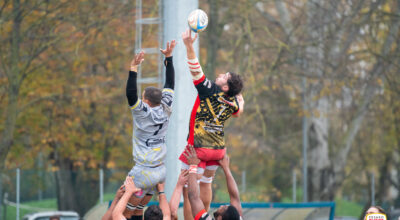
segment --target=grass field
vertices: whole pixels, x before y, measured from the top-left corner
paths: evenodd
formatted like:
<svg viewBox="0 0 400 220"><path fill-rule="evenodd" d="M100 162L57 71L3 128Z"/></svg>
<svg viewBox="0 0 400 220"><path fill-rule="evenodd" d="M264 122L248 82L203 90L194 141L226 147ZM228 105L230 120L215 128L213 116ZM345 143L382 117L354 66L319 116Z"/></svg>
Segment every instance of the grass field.
<svg viewBox="0 0 400 220"><path fill-rule="evenodd" d="M46 199L39 201L35 201L22 203L22 205L26 205L32 207L38 207L43 209L56 210L57 210L57 203L56 199ZM3 208L0 213L4 216L6 216L5 219L8 220L15 220L16 218L16 208L12 206L6 206L4 210ZM20 214L19 216L21 220L24 215L31 213L36 212L35 210L27 209L20 208Z"/></svg>
<svg viewBox="0 0 400 220"><path fill-rule="evenodd" d="M344 200L337 200L336 203L336 209L335 216L353 216L358 218L361 214L363 209L363 206L359 204L352 202L351 202Z"/></svg>

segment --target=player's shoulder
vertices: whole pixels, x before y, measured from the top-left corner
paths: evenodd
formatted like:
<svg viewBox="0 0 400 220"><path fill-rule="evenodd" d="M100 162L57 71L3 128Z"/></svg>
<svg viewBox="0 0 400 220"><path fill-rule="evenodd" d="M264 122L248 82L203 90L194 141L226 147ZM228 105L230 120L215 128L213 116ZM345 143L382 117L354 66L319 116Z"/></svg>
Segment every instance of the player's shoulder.
<svg viewBox="0 0 400 220"><path fill-rule="evenodd" d="M164 88L162 91L163 94L169 94L167 93L173 94L174 92L174 90L170 88Z"/></svg>
<svg viewBox="0 0 400 220"><path fill-rule="evenodd" d="M151 118L154 122L158 124L158 123L162 123L168 120L169 116L168 112L165 109L165 105L163 104L160 105L155 108L152 108L150 114L151 114Z"/></svg>

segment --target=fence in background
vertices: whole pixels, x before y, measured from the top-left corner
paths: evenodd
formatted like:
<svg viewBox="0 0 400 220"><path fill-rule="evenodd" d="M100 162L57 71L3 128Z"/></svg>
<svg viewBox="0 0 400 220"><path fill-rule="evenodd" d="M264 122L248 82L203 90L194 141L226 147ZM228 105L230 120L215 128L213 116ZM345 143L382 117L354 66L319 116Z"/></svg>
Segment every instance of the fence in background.
<svg viewBox="0 0 400 220"><path fill-rule="evenodd" d="M58 206L57 201L57 171L29 170L23 170L17 169L15 170L9 170L0 174L0 187L4 202L0 211L0 219L22 219L23 216L29 213L41 211L56 210ZM94 205L107 202L113 199L116 191L122 184L128 171L126 170L91 170L87 171L63 171L68 172L72 179L72 184L85 184L85 181L90 184L86 192L95 198ZM243 201L262 202L281 201L282 198L276 197L272 194L266 195L264 189L254 189L253 184L246 180L246 171L233 173L240 189ZM225 202L230 200L226 190L226 184L221 170L218 170L213 186L214 195L213 202ZM295 203L297 198L301 198L301 190L297 190L298 182L302 181L296 178L296 172L285 174L281 175L289 175L292 182L287 189L276 189L279 191L288 190L285 201ZM254 213L257 207L250 207L247 209ZM282 208L281 211L289 213L290 209ZM317 211L324 209L312 209ZM277 206L274 210L278 210Z"/></svg>

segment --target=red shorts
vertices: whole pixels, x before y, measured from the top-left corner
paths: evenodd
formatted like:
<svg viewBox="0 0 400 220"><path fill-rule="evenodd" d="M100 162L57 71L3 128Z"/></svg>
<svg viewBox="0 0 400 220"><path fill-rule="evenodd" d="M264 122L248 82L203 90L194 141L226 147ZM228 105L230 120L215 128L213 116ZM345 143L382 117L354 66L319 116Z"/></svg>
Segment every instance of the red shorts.
<svg viewBox="0 0 400 220"><path fill-rule="evenodd" d="M201 160L198 166L204 169L208 166L216 165L218 166L220 165L218 161L223 159L224 156L226 152L226 149L217 149L199 148L194 148L196 152L198 158ZM185 150L180 156L179 158L183 163L188 164L186 158L184 154ZM187 150L188 146L186 146Z"/></svg>

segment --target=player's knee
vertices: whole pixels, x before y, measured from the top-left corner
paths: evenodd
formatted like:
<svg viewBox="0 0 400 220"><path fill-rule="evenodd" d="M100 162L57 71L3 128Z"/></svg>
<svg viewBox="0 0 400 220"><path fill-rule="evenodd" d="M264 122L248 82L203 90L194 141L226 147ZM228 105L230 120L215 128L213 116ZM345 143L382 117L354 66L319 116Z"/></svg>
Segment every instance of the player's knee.
<svg viewBox="0 0 400 220"><path fill-rule="evenodd" d="M218 169L218 166L214 165L210 166L207 166L204 172L203 176L210 177L214 177L215 174L217 169Z"/></svg>

